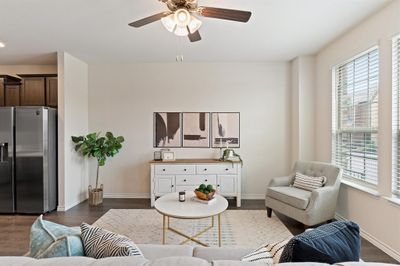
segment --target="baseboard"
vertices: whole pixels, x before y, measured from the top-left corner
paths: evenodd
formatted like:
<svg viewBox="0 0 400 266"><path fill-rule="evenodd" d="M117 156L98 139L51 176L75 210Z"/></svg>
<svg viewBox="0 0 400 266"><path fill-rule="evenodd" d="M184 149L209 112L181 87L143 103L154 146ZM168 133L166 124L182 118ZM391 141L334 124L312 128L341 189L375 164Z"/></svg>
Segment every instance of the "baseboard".
<svg viewBox="0 0 400 266"><path fill-rule="evenodd" d="M104 193L104 198L123 198L138 199L142 198L146 199L150 198L150 193Z"/></svg>
<svg viewBox="0 0 400 266"><path fill-rule="evenodd" d="M243 194L242 197L242 199L249 200L265 200L265 194Z"/></svg>
<svg viewBox="0 0 400 266"><path fill-rule="evenodd" d="M57 211L62 212L64 212L72 208L86 200L86 198L83 198L73 203L68 205L69 206L62 205L58 205L57 207Z"/></svg>
<svg viewBox="0 0 400 266"><path fill-rule="evenodd" d="M400 253L378 239L369 233L364 230L365 229L360 228L360 233L362 237L380 249L388 255L395 259L395 260L400 261ZM336 213L335 215L335 219L340 220L348 220L339 214L337 213Z"/></svg>

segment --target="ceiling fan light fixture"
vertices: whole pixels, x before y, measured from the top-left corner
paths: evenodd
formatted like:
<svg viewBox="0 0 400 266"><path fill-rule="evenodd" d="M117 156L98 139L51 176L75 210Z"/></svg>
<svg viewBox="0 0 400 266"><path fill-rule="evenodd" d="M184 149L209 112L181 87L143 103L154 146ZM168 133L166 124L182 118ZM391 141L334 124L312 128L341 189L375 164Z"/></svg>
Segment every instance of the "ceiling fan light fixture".
<svg viewBox="0 0 400 266"><path fill-rule="evenodd" d="M161 19L163 25L169 32L173 33L178 36L186 36L190 33L189 32L186 26L182 27L177 24L174 18L174 17L173 13L172 15L165 17Z"/></svg>
<svg viewBox="0 0 400 266"><path fill-rule="evenodd" d="M191 15L188 10L181 8L183 9L180 9L176 10L174 14L174 18L176 23L179 27L185 27L190 23L191 19Z"/></svg>
<svg viewBox="0 0 400 266"><path fill-rule="evenodd" d="M180 9L175 12L175 13L162 18L161 21L163 25L168 31L173 33L178 36L187 36L195 32L201 27L202 23L200 20L193 16L185 9Z"/></svg>
<svg viewBox="0 0 400 266"><path fill-rule="evenodd" d="M176 27L176 23L174 18L174 14L172 14L162 18L161 21L164 27L170 32L174 32L174 31Z"/></svg>
<svg viewBox="0 0 400 266"><path fill-rule="evenodd" d="M202 21L198 19L194 16L191 16L191 20L188 26L190 33L192 34L197 31L199 30L202 25Z"/></svg>
<svg viewBox="0 0 400 266"><path fill-rule="evenodd" d="M177 26L174 32L175 35L183 37L186 36L190 35L189 34L189 32L187 28L185 27L181 27Z"/></svg>

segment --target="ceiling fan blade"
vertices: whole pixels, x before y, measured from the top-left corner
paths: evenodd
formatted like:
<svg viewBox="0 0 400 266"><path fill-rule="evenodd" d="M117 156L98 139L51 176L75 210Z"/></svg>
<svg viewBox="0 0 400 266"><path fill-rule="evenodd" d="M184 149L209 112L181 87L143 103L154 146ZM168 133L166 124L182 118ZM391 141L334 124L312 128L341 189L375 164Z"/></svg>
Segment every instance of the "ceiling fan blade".
<svg viewBox="0 0 400 266"><path fill-rule="evenodd" d="M131 23L128 25L130 26L138 28L154 22L159 20L168 15L172 14L172 12L163 12L156 14L142 19Z"/></svg>
<svg viewBox="0 0 400 266"><path fill-rule="evenodd" d="M209 7L199 7L197 11L201 16L220 19L236 21L241 22L248 22L252 14L251 12L247 11L236 10L219 8Z"/></svg>
<svg viewBox="0 0 400 266"><path fill-rule="evenodd" d="M201 40L202 39L200 34L199 31L197 31L188 35L190 42L196 42Z"/></svg>

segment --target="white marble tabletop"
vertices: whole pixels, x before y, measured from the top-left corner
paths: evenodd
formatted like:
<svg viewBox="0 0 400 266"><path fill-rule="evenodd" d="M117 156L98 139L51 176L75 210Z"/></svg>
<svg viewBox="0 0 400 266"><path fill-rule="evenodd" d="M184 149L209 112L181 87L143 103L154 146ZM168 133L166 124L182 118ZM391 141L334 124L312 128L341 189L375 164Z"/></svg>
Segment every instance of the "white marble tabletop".
<svg viewBox="0 0 400 266"><path fill-rule="evenodd" d="M186 202L179 202L178 197L178 192L166 194L155 201L155 209L160 213L167 216L176 218L185 219L199 219L214 216L219 214L223 212L227 209L228 205L228 201L223 197L217 194L215 196L215 201L209 204L205 204L194 201L195 193L191 191L186 191Z"/></svg>

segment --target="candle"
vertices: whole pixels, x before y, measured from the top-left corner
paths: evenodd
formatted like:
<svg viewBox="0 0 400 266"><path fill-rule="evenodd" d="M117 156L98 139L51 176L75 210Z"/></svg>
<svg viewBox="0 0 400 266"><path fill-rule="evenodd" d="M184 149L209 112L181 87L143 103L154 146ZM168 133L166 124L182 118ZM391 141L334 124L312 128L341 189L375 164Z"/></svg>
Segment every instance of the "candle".
<svg viewBox="0 0 400 266"><path fill-rule="evenodd" d="M179 192L179 200L180 202L184 202L185 200L185 191L181 192Z"/></svg>

